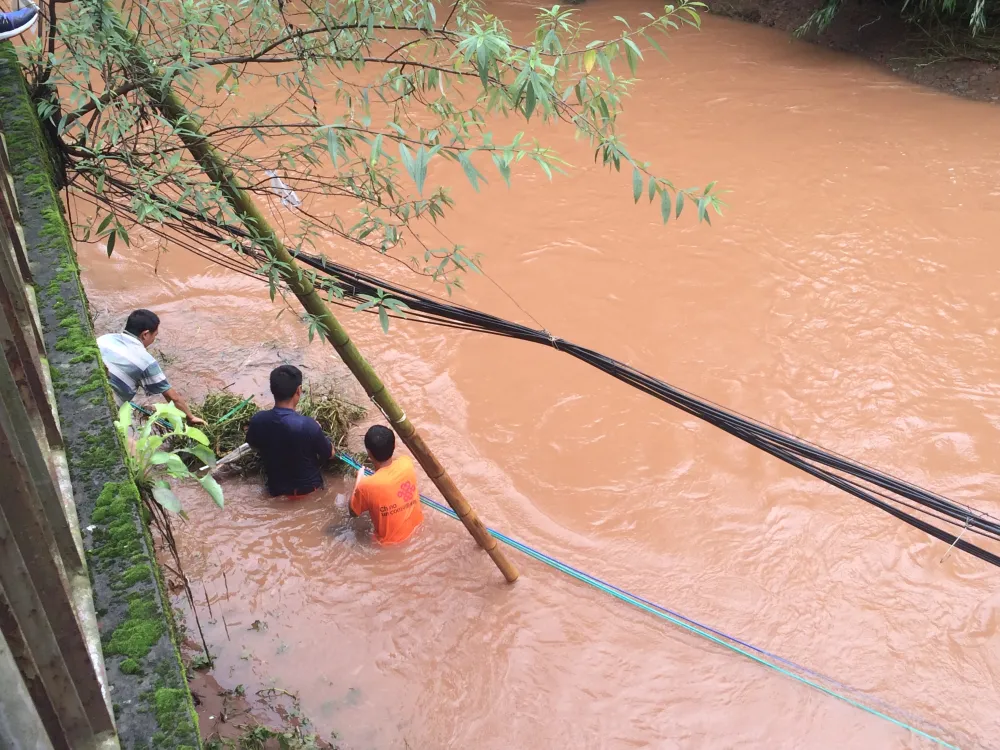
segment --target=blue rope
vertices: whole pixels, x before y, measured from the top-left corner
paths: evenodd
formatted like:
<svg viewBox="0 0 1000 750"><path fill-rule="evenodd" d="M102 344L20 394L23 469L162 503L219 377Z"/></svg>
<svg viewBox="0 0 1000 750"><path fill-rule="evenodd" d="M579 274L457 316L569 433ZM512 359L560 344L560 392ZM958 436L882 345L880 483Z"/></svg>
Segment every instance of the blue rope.
<svg viewBox="0 0 1000 750"><path fill-rule="evenodd" d="M494 537L515 549L578 580L666 621L735 652L797 681L891 723L950 750L960 750L957 746L890 715L825 686L796 672L806 674L835 686L841 690L857 694L856 689L813 670L692 619L661 605L636 595L567 564L493 529L488 529ZM450 508L422 495L420 500L426 505L458 521L458 515ZM356 470L362 470L361 466L348 455L337 453L339 459ZM877 703L906 717L908 713L880 700L866 696L867 700ZM941 727L921 721L926 725L944 732ZM797 671L791 671L772 662L778 662Z"/></svg>

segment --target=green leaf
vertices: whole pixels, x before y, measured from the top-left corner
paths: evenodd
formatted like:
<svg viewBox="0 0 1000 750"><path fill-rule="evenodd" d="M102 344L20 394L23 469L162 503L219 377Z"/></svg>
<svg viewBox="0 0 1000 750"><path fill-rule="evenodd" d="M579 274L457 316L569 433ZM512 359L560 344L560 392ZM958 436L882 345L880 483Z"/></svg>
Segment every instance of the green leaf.
<svg viewBox="0 0 1000 750"><path fill-rule="evenodd" d="M684 205L685 195L682 191L678 191L676 197L676 206L675 217L679 217L681 215Z"/></svg>
<svg viewBox="0 0 1000 750"><path fill-rule="evenodd" d="M649 202L653 202L652 201L656 194L657 189L657 185L656 180L651 177L648 184L648 196Z"/></svg>
<svg viewBox="0 0 1000 750"><path fill-rule="evenodd" d="M634 167L633 174L633 195L634 201L636 204L642 195L643 187L643 177L641 171L636 167Z"/></svg>
<svg viewBox="0 0 1000 750"><path fill-rule="evenodd" d="M508 188L510 188L511 180L511 175L510 162L503 156L495 152L492 156L494 163L504 180Z"/></svg>
<svg viewBox="0 0 1000 750"><path fill-rule="evenodd" d="M154 408L154 418L163 420L169 423L176 434L184 434L184 413L171 402L158 404Z"/></svg>
<svg viewBox="0 0 1000 750"><path fill-rule="evenodd" d="M224 507L224 500L223 491L221 487L211 474L207 474L198 480L202 487L211 497L216 504L220 509Z"/></svg>
<svg viewBox="0 0 1000 750"><path fill-rule="evenodd" d="M479 181L487 183L486 178L479 171L471 161L471 156L469 152L459 152L458 159L468 180L477 193L479 190Z"/></svg>
<svg viewBox="0 0 1000 750"><path fill-rule="evenodd" d="M115 423L117 429L122 438L127 438L128 434L128 430L131 425L131 417L132 407L129 402L125 402L119 409L118 418Z"/></svg>
<svg viewBox="0 0 1000 750"><path fill-rule="evenodd" d="M534 110L536 103L536 97L534 88L529 80L526 84L524 111L526 120L529 120Z"/></svg>
<svg viewBox="0 0 1000 750"><path fill-rule="evenodd" d="M380 306L378 309L379 318L383 332L387 334L389 329L389 317L386 309L384 306Z"/></svg>
<svg viewBox="0 0 1000 750"><path fill-rule="evenodd" d="M417 189L418 195L422 195L427 173L427 168L430 157L439 149L435 146L429 153L422 145L416 154L415 162L416 160L414 179Z"/></svg>
<svg viewBox="0 0 1000 750"><path fill-rule="evenodd" d="M117 232L111 232L107 237L107 254L109 258L111 257L114 249L117 237Z"/></svg>
<svg viewBox="0 0 1000 750"><path fill-rule="evenodd" d="M206 435L200 429L191 426L187 426L184 434L202 445L207 446L209 445L209 441Z"/></svg>
<svg viewBox="0 0 1000 750"><path fill-rule="evenodd" d="M327 147L334 167L338 166L338 159L342 158L346 161L346 155L335 128L329 127L327 130Z"/></svg>
<svg viewBox="0 0 1000 750"><path fill-rule="evenodd" d="M627 47L641 60L643 57L640 49L632 39L626 36L623 40Z"/></svg>
<svg viewBox="0 0 1000 750"><path fill-rule="evenodd" d="M589 74L595 65L596 59L596 50L590 49L583 54L583 63L585 71Z"/></svg>
<svg viewBox="0 0 1000 750"><path fill-rule="evenodd" d="M215 453L209 448L198 444L194 444L178 451L179 452L187 453L195 456L205 465L213 469L217 462Z"/></svg>
<svg viewBox="0 0 1000 750"><path fill-rule="evenodd" d="M667 224L670 218L671 210L671 200L670 193L665 188L661 192L661 217L664 224Z"/></svg>
<svg viewBox="0 0 1000 750"><path fill-rule="evenodd" d="M152 489L152 494L154 498L162 507L171 512L178 513L182 513L182 506L180 501L172 491L166 482L158 482Z"/></svg>
<svg viewBox="0 0 1000 750"><path fill-rule="evenodd" d="M99 234L103 233L110 223L114 218L114 214L108 214L103 220L98 227L97 232Z"/></svg>

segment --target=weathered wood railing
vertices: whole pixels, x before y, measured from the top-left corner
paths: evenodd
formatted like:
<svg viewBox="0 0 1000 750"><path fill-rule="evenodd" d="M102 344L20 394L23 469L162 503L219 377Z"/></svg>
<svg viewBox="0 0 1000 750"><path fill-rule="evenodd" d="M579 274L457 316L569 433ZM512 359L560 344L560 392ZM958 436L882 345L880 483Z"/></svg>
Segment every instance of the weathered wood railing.
<svg viewBox="0 0 1000 750"><path fill-rule="evenodd" d="M0 345L4 351L0 364L0 637L0 747L49 747L68 750L117 747L115 726L104 669L85 558L35 298L30 267L5 143L0 135Z"/></svg>

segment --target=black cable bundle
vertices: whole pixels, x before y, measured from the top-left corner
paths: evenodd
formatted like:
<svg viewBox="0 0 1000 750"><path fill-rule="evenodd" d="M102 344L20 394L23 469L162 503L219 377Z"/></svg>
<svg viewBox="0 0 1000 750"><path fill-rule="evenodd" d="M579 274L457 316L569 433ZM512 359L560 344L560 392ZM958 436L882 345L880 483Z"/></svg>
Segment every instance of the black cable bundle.
<svg viewBox="0 0 1000 750"><path fill-rule="evenodd" d="M709 423L941 540L996 566L1000 566L1000 557L962 538L967 532L1000 542L1000 524L993 517L843 456L707 401L594 351L553 336L546 331L535 329L469 308L436 299L323 258L299 252L296 256L298 260L331 278L347 299L362 301L362 295L377 297L380 290L406 304L406 319L534 342L566 353L638 389ZM913 515L902 508L906 508L962 529L956 536L925 519Z"/></svg>

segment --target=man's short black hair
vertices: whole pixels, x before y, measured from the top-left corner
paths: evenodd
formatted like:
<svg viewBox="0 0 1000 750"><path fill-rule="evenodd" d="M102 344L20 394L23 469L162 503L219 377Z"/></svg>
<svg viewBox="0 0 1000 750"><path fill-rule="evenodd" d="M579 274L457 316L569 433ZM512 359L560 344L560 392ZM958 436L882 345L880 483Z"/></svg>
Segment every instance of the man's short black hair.
<svg viewBox="0 0 1000 750"><path fill-rule="evenodd" d="M377 461L382 462L389 460L393 456L395 445L395 436L392 430L382 425L373 425L366 433L364 440L365 447L373 459Z"/></svg>
<svg viewBox="0 0 1000 750"><path fill-rule="evenodd" d="M145 331L150 331L155 333L158 329L160 324L160 320L158 316L150 310L144 309L138 309L129 314L124 331L137 337Z"/></svg>
<svg viewBox="0 0 1000 750"><path fill-rule="evenodd" d="M295 366L286 364L275 368L270 374L270 389L276 401L286 401L292 398L303 382L303 378L301 370Z"/></svg>

